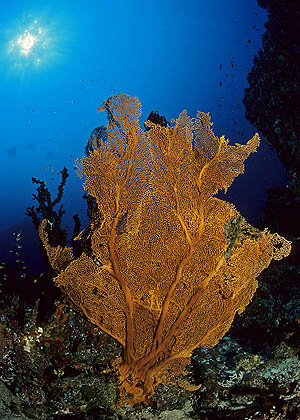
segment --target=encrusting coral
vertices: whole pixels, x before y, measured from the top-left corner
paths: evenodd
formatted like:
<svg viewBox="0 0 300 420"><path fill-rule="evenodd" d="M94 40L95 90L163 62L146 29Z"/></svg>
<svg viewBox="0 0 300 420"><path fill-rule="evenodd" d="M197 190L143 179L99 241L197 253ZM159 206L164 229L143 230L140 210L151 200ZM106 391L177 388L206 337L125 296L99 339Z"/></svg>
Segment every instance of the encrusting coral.
<svg viewBox="0 0 300 420"><path fill-rule="evenodd" d="M144 132L139 126L141 104L136 97L120 94L110 97L98 110L106 110L108 118L108 140L76 164L80 173L86 176L84 187L97 201L101 222L91 225L91 252L72 260L71 248L51 247L47 239L47 223L42 221L39 231L51 263L59 273L54 282L64 290L71 300L91 321L113 337L124 347L123 357L115 363L120 375L120 405L126 401L132 405L149 401L158 383L178 383L187 387L182 378L193 351L197 346L214 347L228 330L236 313L241 313L252 298L257 286L257 277L270 263L272 259L281 259L290 253L291 243L277 234L271 234L267 229L260 231L248 224L232 204L214 197L220 189L228 190L235 177L244 172L244 161L259 145L258 133L244 145L229 145L223 136L219 138L212 133L209 113L198 112L197 118L191 119L184 110L169 128L147 121L148 131Z"/></svg>

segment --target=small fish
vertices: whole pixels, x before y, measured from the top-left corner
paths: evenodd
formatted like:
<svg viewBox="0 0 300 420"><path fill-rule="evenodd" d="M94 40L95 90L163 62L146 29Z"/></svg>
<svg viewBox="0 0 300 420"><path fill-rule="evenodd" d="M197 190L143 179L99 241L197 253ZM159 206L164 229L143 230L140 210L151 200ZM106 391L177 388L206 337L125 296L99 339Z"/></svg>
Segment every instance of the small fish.
<svg viewBox="0 0 300 420"><path fill-rule="evenodd" d="M222 65L220 65L220 70L222 70Z"/></svg>
<svg viewBox="0 0 300 420"><path fill-rule="evenodd" d="M222 86L222 82L220 81L219 80L219 85Z"/></svg>
<svg viewBox="0 0 300 420"><path fill-rule="evenodd" d="M17 147L10 147L12 148L8 148L7 151L8 155L15 156L16 156L16 153Z"/></svg>

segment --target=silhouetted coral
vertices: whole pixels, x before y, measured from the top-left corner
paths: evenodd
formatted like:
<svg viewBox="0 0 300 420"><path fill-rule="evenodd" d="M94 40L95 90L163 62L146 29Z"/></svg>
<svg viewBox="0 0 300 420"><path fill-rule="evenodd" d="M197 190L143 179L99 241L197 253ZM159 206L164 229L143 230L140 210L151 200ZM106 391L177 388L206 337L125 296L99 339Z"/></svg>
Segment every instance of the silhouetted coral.
<svg viewBox="0 0 300 420"><path fill-rule="evenodd" d="M38 202L38 206L27 207L25 215L30 216L37 231L42 220L47 218L51 232L50 235L51 243L54 245L58 245L65 246L67 238L65 229L61 229L62 217L65 212L62 203L57 211L53 208L62 200L64 188L66 183L66 181L69 176L67 168L65 167L58 173L61 174L61 181L58 187L57 195L55 199L51 201L51 195L44 181L32 177L32 182L38 185L37 190L37 194L32 194L34 200Z"/></svg>
<svg viewBox="0 0 300 420"><path fill-rule="evenodd" d="M96 149L104 145L107 140L107 131L105 127L104 126L100 126L95 128L92 132L87 144L85 148L85 153L88 157L89 153L91 153Z"/></svg>
<svg viewBox="0 0 300 420"><path fill-rule="evenodd" d="M168 122L164 116L160 116L158 112L159 111L151 111L147 119L147 121L149 121L156 124L161 126L164 127L170 126L170 122ZM151 129L151 127L144 123L145 130L147 131Z"/></svg>

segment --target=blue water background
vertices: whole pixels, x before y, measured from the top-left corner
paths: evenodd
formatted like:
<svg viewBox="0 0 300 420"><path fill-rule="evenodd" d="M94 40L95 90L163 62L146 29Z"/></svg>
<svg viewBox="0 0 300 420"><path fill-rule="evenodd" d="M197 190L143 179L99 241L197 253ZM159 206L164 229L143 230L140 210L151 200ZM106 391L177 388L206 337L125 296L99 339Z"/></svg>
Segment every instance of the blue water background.
<svg viewBox="0 0 300 420"><path fill-rule="evenodd" d="M24 215L26 207L33 204L31 196L37 187L30 182L32 176L46 181L50 191L55 194L59 178L57 174L65 165L71 173L66 185L63 203L66 210L65 225L72 227L72 214L78 213L84 226L87 222L86 203L82 198L82 182L73 170L74 160L83 156L88 137L95 127L106 123L105 113L97 113L97 107L110 96L121 92L137 96L142 103L143 113L140 122L141 128L151 110L157 110L169 120L177 116L184 108L194 118L198 109L210 113L216 135L224 134L232 143L245 143L256 131L245 118L242 101L244 90L248 85L246 78L252 64L254 55L259 49L266 19L266 11L258 7L255 0L169 1L154 0L150 2L138 0L104 2L100 0L50 2L16 0L1 3L0 24L0 92L1 102L0 123L1 127L0 158L1 205L0 210L0 260L7 259L14 242L13 232L23 231L23 257L28 264L34 264L38 257L36 234L28 217ZM250 222L255 223L263 210L267 187L285 185L286 173L274 152L263 141L260 150L246 161L246 173L238 177L225 196ZM18 39L31 31L41 37L27 55L18 48Z"/></svg>

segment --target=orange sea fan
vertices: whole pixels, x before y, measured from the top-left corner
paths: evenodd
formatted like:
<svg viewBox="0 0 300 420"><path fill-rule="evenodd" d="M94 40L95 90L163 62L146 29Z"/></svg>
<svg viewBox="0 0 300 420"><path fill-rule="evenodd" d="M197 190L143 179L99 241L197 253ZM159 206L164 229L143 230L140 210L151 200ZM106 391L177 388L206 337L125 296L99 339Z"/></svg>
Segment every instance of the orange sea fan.
<svg viewBox="0 0 300 420"><path fill-rule="evenodd" d="M45 230L45 223L40 226L40 235L53 267L61 266L61 270L55 280L73 302L91 321L120 342L124 350L122 359L115 363L120 375L120 403L135 404L148 401L159 383L180 383L193 350L199 346L214 347L229 329L236 312L241 313L252 298L257 286L257 275L270 264L272 258L279 259L289 254L291 245L287 240L266 230L260 231L249 225L232 204L216 198L217 190L229 188L235 177L244 172L244 161L259 145L258 133L244 145L237 144L233 147L223 136L219 138L211 131L210 115L198 111L197 118L191 119L184 110L169 128L148 122L149 131L143 132L139 126L141 106L137 98L122 94L109 98L100 108L107 111L109 141L78 163L79 169L85 176L84 189L97 200L101 222L92 226L91 253L70 261L70 250L57 250L50 247Z"/></svg>

